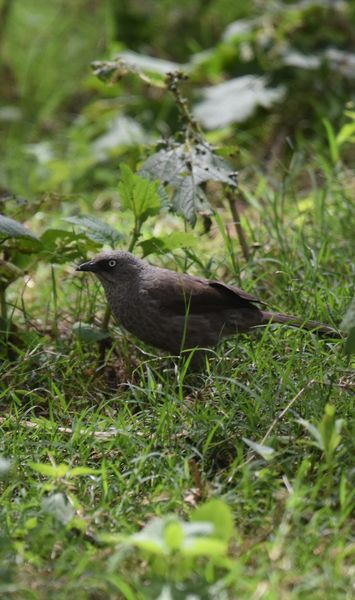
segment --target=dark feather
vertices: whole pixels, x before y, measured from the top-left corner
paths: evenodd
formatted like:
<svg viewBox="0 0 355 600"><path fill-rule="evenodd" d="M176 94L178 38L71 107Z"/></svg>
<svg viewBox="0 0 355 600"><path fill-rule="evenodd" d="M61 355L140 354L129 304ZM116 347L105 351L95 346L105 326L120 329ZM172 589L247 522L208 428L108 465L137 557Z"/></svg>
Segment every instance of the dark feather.
<svg viewBox="0 0 355 600"><path fill-rule="evenodd" d="M183 315L187 313L192 314L200 314L208 312L219 312L224 310L240 308L246 308L258 310L253 304L260 302L257 298L233 286L227 285L220 282L190 276L186 274L180 274L165 270L158 272L164 279L164 285L162 289L160 277L150 282L148 292L151 297L155 297L159 302L161 310Z"/></svg>

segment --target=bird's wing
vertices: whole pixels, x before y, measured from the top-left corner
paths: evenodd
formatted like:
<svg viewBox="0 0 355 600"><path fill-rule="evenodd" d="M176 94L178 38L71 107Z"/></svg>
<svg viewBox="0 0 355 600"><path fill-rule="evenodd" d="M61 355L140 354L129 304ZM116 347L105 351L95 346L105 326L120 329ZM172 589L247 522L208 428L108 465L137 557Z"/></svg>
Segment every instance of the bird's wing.
<svg viewBox="0 0 355 600"><path fill-rule="evenodd" d="M214 312L228 309L247 308L258 310L254 303L260 302L257 298L233 286L219 282L190 276L186 274L175 273L168 270L156 269L151 275L146 283L145 289L149 296L159 304L161 310L166 311L172 311L176 314L199 314L207 312Z"/></svg>

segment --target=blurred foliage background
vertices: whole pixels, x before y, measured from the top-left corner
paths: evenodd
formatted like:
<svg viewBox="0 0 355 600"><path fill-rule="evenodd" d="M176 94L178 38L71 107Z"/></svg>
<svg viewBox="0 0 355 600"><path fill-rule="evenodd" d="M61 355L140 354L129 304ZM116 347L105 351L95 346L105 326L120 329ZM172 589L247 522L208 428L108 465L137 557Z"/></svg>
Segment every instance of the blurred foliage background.
<svg viewBox="0 0 355 600"><path fill-rule="evenodd" d="M250 177L255 168L269 172L274 177L283 177L287 163L295 148L322 153L328 136L322 120L326 118L336 131L353 118L344 112L353 110L355 67L355 7L353 2L308 0L297 2L230 2L226 0L201 0L176 2L172 0L78 0L74 3L69 0L1 0L1 48L0 149L2 157L0 168L0 187L2 194L23 195L31 204L41 193L52 191L63 194L84 192L89 203L91 196L116 184L118 159L125 157L135 166L147 153L146 145L178 131L179 122L175 99L164 90L150 86L130 75L109 86L99 81L90 71L90 61L110 60L122 53L128 62L154 74L181 68L190 76L183 88L196 114L214 143L238 145L239 151L235 165ZM353 161L350 145L344 160Z"/></svg>

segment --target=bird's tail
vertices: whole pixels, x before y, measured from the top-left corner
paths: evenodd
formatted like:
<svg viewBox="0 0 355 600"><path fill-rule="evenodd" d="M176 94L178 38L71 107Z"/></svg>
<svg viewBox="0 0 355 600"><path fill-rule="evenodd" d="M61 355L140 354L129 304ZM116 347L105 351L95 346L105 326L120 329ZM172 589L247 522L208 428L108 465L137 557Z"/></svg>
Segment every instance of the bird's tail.
<svg viewBox="0 0 355 600"><path fill-rule="evenodd" d="M269 323L287 324L291 326L308 330L313 330L319 334L338 338L342 337L339 331L338 331L332 327L319 322L318 321L310 320L305 321L295 316L282 313L276 313L272 312L262 311L262 318L263 316L262 324L265 325Z"/></svg>

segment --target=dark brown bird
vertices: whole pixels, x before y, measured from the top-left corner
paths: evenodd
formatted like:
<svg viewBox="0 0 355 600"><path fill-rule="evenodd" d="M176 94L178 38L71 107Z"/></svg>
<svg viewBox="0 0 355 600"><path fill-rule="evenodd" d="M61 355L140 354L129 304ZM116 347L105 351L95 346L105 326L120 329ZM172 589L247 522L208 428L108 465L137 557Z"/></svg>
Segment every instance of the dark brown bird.
<svg viewBox="0 0 355 600"><path fill-rule="evenodd" d="M109 251L100 253L91 260L78 266L76 271L89 271L94 273L102 283L113 314L122 326L144 342L173 355L178 355L185 349L214 347L224 338L240 333L246 332L255 327L270 323L280 323L317 331L323 334L336 335L335 330L316 321L306 321L287 314L267 312L256 306L265 304L260 300L236 287L217 281L192 276L153 266L128 252L122 251Z"/></svg>

